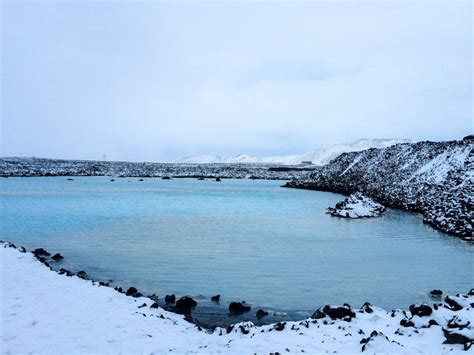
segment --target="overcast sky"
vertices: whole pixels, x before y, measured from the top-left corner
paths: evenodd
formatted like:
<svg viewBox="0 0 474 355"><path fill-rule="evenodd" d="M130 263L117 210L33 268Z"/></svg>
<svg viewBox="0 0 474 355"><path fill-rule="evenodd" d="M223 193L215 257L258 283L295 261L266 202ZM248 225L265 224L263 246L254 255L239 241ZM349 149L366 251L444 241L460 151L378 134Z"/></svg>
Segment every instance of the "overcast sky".
<svg viewBox="0 0 474 355"><path fill-rule="evenodd" d="M315 148L362 138L403 138L441 140L461 138L473 131L472 45L472 6L471 1L366 3L342 2L186 2L172 3L132 2L2 1L2 58L1 155L99 159L105 154L109 160L166 161L192 154L232 155L242 153L263 156L306 152Z"/></svg>

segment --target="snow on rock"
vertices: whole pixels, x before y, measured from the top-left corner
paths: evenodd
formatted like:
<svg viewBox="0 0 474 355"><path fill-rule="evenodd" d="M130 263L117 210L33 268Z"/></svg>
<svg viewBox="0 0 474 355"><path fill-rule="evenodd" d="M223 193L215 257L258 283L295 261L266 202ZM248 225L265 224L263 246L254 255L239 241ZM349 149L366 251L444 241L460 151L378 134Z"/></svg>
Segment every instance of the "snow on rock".
<svg viewBox="0 0 474 355"><path fill-rule="evenodd" d="M333 216L348 218L376 217L381 215L385 211L385 207L359 192L355 192L357 193L352 194L344 200L336 204L334 208L328 208L328 212Z"/></svg>
<svg viewBox="0 0 474 355"><path fill-rule="evenodd" d="M34 255L8 243L2 243L0 247L1 268L0 273L1 298L0 347L3 353L162 353L166 352L202 354L217 353L235 354L302 353L316 354L329 352L354 353L439 354L461 354L471 346L474 338L474 289L466 295L447 297L445 301L419 308L410 307L412 311L386 311L368 304L357 310L347 305L342 307L326 306L317 310L312 317L301 321L284 322L258 327L250 322L239 323L225 328L217 328L213 332L202 329L184 320L183 316L160 309L149 297L129 296L92 281L53 272L35 259Z"/></svg>
<svg viewBox="0 0 474 355"><path fill-rule="evenodd" d="M443 142L424 142L400 144L380 149L370 149L359 152L344 153L325 166L297 177L285 186L289 187L322 190L349 194L359 191L389 207L399 208L423 213L424 222L443 232L458 236L468 241L474 241L472 234L474 226L474 156L473 152L474 142L472 138L467 137L462 140Z"/></svg>

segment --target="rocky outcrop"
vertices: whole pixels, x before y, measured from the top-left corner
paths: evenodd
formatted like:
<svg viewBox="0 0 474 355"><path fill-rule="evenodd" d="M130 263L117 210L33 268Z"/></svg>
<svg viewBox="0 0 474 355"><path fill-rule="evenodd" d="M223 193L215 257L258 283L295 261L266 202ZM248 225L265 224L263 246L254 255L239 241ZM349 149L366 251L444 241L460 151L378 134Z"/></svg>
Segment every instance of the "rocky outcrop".
<svg viewBox="0 0 474 355"><path fill-rule="evenodd" d="M443 232L461 237L467 240L472 240L474 213L474 168L473 139L467 137L460 141L436 142L424 142L399 144L383 149L371 149L360 152L345 153L320 169L290 181L285 187L312 189L349 194L360 192L388 207L399 208L423 213L424 222Z"/></svg>
<svg viewBox="0 0 474 355"><path fill-rule="evenodd" d="M357 193L352 194L344 200L336 204L334 208L327 208L328 213L333 216L345 218L359 218L376 217L381 215L385 211L385 207L359 192L355 192Z"/></svg>

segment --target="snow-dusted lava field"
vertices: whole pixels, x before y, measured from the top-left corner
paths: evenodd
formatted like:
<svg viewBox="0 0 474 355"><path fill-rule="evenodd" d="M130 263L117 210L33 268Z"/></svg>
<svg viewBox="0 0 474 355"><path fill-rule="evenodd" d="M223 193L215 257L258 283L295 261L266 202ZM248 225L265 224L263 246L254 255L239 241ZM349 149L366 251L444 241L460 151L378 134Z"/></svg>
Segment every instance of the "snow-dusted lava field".
<svg viewBox="0 0 474 355"><path fill-rule="evenodd" d="M432 304L416 305L405 311L401 310L388 311L366 304L359 308L328 306L318 309L311 318L293 322L285 322L258 327L249 322L237 324L226 329L218 328L211 332L189 323L180 315L168 312L160 308L150 308L154 301L146 297L132 297L91 281L54 272L34 258L34 254L4 242L0 248L1 272L1 348L3 353L165 353L233 353L237 354L276 353L381 353L412 354L416 353L445 354L463 353L471 348L474 337L474 289L466 294L434 299Z"/></svg>

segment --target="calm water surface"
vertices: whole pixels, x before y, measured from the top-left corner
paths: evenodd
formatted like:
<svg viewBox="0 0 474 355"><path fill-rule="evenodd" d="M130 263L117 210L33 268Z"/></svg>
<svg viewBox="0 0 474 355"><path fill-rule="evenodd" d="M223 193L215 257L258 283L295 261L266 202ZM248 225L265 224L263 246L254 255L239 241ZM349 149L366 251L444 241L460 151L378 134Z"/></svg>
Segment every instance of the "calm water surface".
<svg viewBox="0 0 474 355"><path fill-rule="evenodd" d="M405 307L414 302L428 300L427 292L436 287L451 293L463 292L474 286L474 246L440 233L423 224L420 215L390 210L381 218L358 220L338 219L325 214L325 208L341 200L343 196L331 193L280 188L280 181L224 180L220 183L211 180L179 179L169 180L128 178L111 180L104 177L82 177L69 181L64 177L10 178L0 180L1 216L1 238L29 248L43 247L66 256L63 265L76 271L85 269L91 277L104 280L113 279L115 284L123 286L133 285L145 293L188 295L204 300L220 292L223 304L235 300L244 300L255 306L294 311L311 311L323 304L348 302L357 306L366 301L389 308Z"/></svg>

